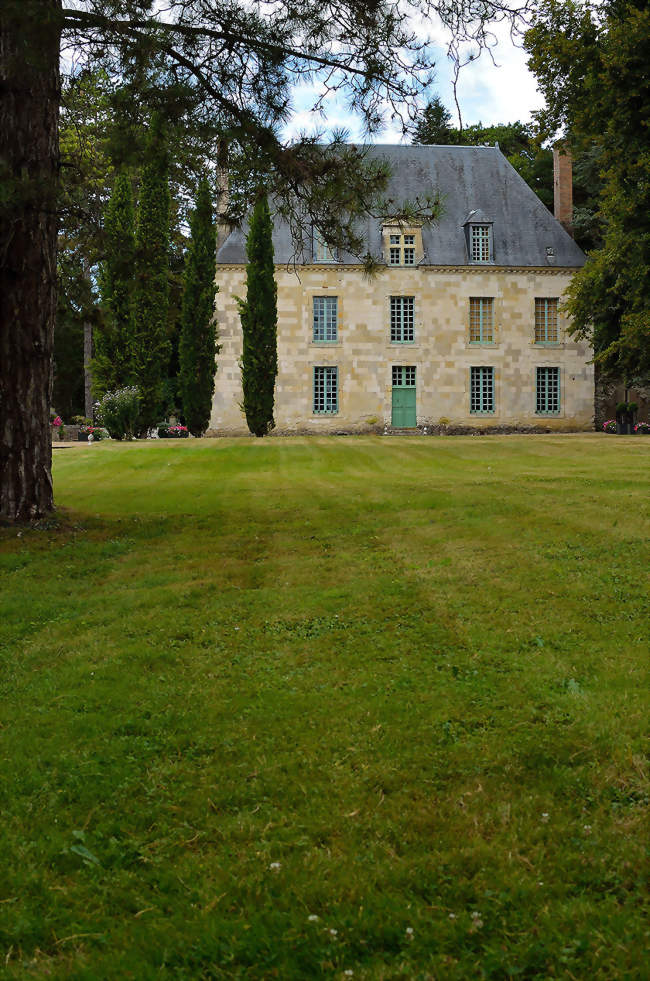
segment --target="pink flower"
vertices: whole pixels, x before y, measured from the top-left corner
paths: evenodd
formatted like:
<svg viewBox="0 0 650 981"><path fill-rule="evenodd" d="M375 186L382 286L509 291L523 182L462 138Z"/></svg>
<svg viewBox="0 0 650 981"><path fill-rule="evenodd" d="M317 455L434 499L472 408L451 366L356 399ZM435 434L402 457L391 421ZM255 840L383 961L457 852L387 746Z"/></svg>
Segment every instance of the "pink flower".
<svg viewBox="0 0 650 981"><path fill-rule="evenodd" d="M57 427L59 427L63 425L63 421L60 416L56 416L52 421L51 425Z"/></svg>

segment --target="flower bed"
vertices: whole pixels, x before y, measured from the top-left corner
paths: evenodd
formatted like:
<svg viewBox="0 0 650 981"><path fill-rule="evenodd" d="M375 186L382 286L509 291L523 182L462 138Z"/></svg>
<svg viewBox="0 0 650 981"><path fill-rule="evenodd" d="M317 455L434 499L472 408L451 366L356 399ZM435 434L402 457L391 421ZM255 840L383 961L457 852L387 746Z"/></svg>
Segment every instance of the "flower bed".
<svg viewBox="0 0 650 981"><path fill-rule="evenodd" d="M646 422L639 422L635 427L634 432L639 435L650 435L650 423Z"/></svg>
<svg viewBox="0 0 650 981"><path fill-rule="evenodd" d="M611 419L604 422L603 427L604 432L612 434L616 434L617 430L617 425L615 419Z"/></svg>
<svg viewBox="0 0 650 981"><path fill-rule="evenodd" d="M187 427L179 424L172 425L170 424L162 424L158 426L158 438L189 438L189 433Z"/></svg>

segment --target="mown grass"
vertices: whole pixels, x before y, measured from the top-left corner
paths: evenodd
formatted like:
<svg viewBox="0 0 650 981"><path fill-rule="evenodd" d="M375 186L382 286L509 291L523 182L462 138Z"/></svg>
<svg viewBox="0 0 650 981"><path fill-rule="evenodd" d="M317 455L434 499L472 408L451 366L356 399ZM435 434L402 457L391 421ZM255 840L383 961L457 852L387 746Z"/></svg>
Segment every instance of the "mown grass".
<svg viewBox="0 0 650 981"><path fill-rule="evenodd" d="M93 446L54 455L58 518L48 529L0 532L0 651L3 694L0 736L0 970L9 978L95 979L312 978L648 978L648 766L649 650L648 597L650 440L593 435L559 437L282 439Z"/></svg>

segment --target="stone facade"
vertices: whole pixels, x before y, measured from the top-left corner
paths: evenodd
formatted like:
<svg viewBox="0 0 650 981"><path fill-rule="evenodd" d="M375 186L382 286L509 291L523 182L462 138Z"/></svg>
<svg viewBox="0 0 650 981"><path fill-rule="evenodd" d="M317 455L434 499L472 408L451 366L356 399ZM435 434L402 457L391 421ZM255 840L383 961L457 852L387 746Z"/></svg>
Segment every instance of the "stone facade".
<svg viewBox="0 0 650 981"><path fill-rule="evenodd" d="M298 266L276 265L278 289L278 372L274 415L278 431L318 432L355 431L392 425L392 366L415 366L415 409L417 426L536 427L558 430L587 430L594 426L594 379L588 346L569 337L559 305L559 343L535 344L535 298L561 298L574 269L557 267L439 266L389 267L368 278L360 266L325 263ZM243 344L236 296L245 296L245 265L231 263L218 266L217 320L221 345L210 429L221 434L246 434L239 363ZM338 369L338 412L315 415L313 401L314 367L330 366ZM337 296L338 338L337 342L313 342L313 299L322 296ZM390 299L393 295L414 297L414 342L390 343ZM494 412L476 414L470 411L470 369L483 366L493 368ZM493 343L470 343L469 319L470 297L493 298ZM536 412L536 376L538 367L559 368L559 411L548 415Z"/></svg>

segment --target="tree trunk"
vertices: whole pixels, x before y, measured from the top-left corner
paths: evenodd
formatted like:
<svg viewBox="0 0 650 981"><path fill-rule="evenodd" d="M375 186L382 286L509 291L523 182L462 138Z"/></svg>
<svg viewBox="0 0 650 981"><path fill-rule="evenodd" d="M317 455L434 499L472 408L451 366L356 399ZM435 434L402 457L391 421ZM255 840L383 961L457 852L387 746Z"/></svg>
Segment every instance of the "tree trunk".
<svg viewBox="0 0 650 981"><path fill-rule="evenodd" d="M94 419L94 411L92 389L92 360L93 332L92 323L86 321L83 328L84 332L84 413L87 418Z"/></svg>
<svg viewBox="0 0 650 981"><path fill-rule="evenodd" d="M53 509L50 418L53 340L56 305L56 191L58 168L59 57L61 0L2 0L0 19L0 182L3 188L0 219L0 519L12 521L39 518Z"/></svg>

